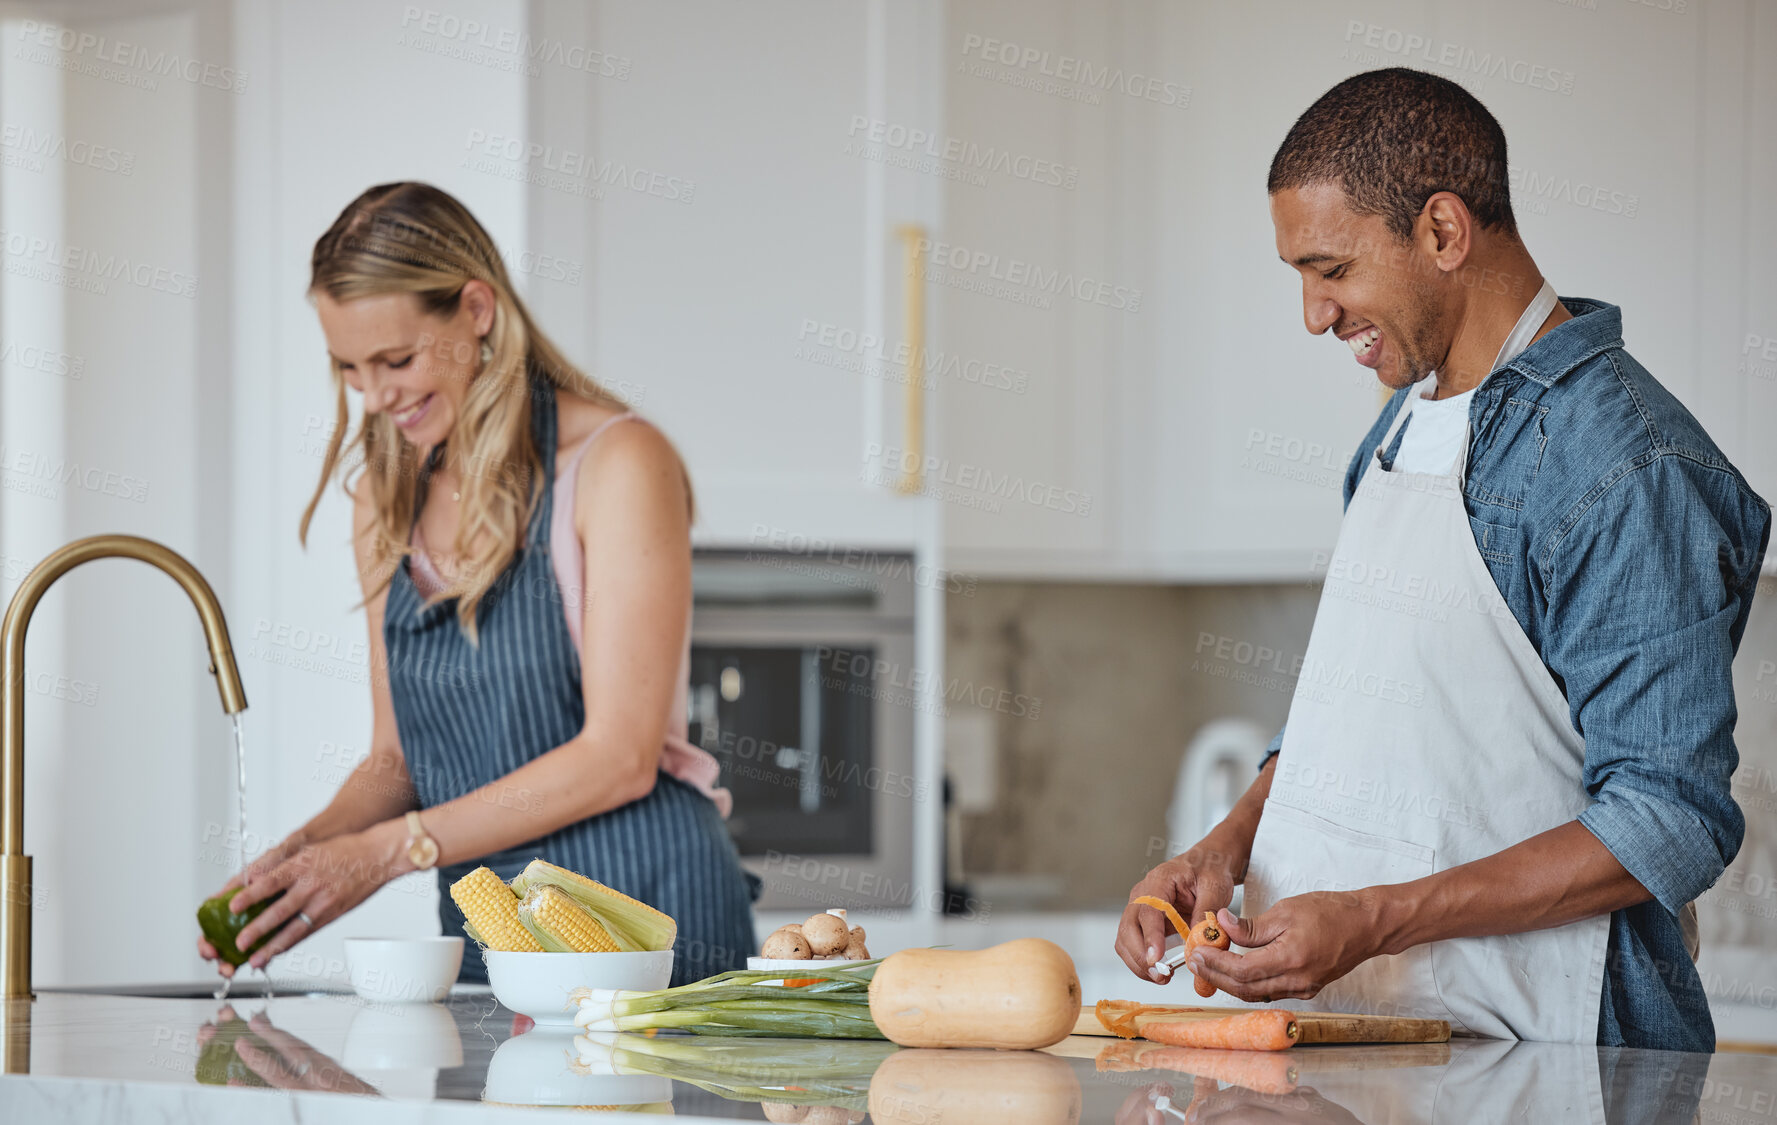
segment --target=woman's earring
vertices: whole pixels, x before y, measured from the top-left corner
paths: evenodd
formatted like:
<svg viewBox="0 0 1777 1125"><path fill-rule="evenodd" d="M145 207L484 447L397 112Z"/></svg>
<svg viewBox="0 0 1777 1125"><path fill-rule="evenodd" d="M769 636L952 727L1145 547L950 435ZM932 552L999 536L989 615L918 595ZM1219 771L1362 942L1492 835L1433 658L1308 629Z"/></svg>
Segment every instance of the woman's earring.
<svg viewBox="0 0 1777 1125"><path fill-rule="evenodd" d="M481 364L485 367L492 360L494 353L492 346L484 336L481 342L479 356Z"/></svg>

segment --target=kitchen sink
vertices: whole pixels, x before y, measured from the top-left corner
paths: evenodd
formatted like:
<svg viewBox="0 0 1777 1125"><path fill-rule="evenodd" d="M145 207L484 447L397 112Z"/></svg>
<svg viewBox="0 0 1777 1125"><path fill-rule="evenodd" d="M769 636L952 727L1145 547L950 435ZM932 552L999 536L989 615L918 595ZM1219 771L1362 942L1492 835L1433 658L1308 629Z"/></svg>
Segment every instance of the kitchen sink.
<svg viewBox="0 0 1777 1125"><path fill-rule="evenodd" d="M35 991L61 993L175 999L214 1000L221 981L206 982L40 987ZM317 997L350 995L349 990L327 988L308 982L274 982L269 992L272 998L295 997ZM250 979L235 985L227 999L231 1001L250 1001L265 998L268 994L262 981Z"/></svg>

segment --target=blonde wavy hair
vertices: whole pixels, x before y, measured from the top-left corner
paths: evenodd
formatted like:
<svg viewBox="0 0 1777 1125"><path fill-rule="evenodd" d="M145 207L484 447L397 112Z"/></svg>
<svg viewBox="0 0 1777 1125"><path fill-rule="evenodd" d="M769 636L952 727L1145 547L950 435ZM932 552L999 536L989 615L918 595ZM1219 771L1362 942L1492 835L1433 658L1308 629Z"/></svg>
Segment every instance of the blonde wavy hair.
<svg viewBox="0 0 1777 1125"><path fill-rule="evenodd" d="M492 289L496 303L491 328L483 340L481 368L470 377L461 413L444 447L461 476L460 520L452 551L458 563L448 584L432 601L456 598L459 624L472 643L477 639L476 610L492 585L517 555L539 496L542 465L531 433L532 373L539 375L538 390L548 387L621 411L627 404L570 363L536 325L514 289L493 240L470 212L452 195L425 183L402 182L373 186L350 203L314 245L309 294L325 293L337 302L393 293L412 293L426 313L445 318L455 315L465 283L478 278ZM337 411L317 487L300 521L302 544L328 482L346 462L352 470L340 475L348 494L367 479L375 517L373 554L380 576L370 596L385 588L409 547L422 462L387 414L368 415L347 442L347 385L338 361L331 363Z"/></svg>

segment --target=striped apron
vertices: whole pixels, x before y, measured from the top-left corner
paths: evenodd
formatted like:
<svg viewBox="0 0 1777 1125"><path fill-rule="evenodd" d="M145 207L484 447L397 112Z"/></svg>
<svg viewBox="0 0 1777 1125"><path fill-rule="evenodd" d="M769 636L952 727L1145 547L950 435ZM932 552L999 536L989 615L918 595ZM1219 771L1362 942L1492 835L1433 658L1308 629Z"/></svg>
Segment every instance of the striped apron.
<svg viewBox="0 0 1777 1125"><path fill-rule="evenodd" d="M478 607L479 648L470 644L457 625L454 598L428 607L403 562L389 585L384 626L390 692L403 753L422 809L432 807L492 785L487 801L545 816L551 795L495 784L512 771L580 734L585 720L580 657L564 622L564 607L549 553L558 414L552 385L532 373L532 433L541 460L543 489L527 529L524 546ZM536 857L590 877L664 911L678 922L672 983L676 985L742 966L755 947L751 907L758 883L744 872L716 805L697 789L661 771L650 795L502 852L437 868L443 888L482 864L509 880ZM442 933L464 936L461 913L447 894L439 894ZM484 982L486 965L472 953L463 960L459 981ZM422 474L415 511L424 509L426 475Z"/></svg>

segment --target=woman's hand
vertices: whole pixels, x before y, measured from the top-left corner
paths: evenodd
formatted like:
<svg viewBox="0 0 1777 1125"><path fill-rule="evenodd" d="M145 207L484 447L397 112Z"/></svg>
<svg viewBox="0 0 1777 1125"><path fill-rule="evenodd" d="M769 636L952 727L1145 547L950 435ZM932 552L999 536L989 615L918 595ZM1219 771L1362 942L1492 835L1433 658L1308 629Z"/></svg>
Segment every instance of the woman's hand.
<svg viewBox="0 0 1777 1125"><path fill-rule="evenodd" d="M250 862L246 868L230 877L215 893L220 894L261 879L300 851L304 845L304 835L299 831L284 839ZM197 942L199 954L205 960L216 962L219 975L232 978L236 967L221 960L219 951L200 933Z"/></svg>
<svg viewBox="0 0 1777 1125"><path fill-rule="evenodd" d="M237 935L237 946L246 950L265 934L274 935L248 959L251 966L262 970L270 960L359 904L383 884L404 871L396 866L401 840L392 829L402 827L399 821L388 821L358 833L347 834L304 847L262 875L254 877L230 900L230 910L241 911L282 891L282 895Z"/></svg>
<svg viewBox="0 0 1777 1125"><path fill-rule="evenodd" d="M321 1090L344 1093L377 1096L380 1092L304 1041L277 1029L262 1011L248 1019L248 1027L270 1050L262 1049L244 1035L233 1043L234 1053L269 1087L296 1090ZM196 1040L200 1050L214 1038L220 1025L239 1018L233 1006L224 1005L213 1021L198 1029Z"/></svg>
<svg viewBox="0 0 1777 1125"><path fill-rule="evenodd" d="M1247 858L1246 849L1237 849L1224 842L1225 834L1212 833L1194 848L1155 867L1130 892L1130 902L1120 920L1115 949L1132 972L1146 980L1165 981L1151 970L1164 951L1169 924L1159 909L1132 901L1138 897L1151 896L1173 903L1186 919L1200 917L1203 912L1222 909L1230 904L1234 887L1244 870Z"/></svg>

